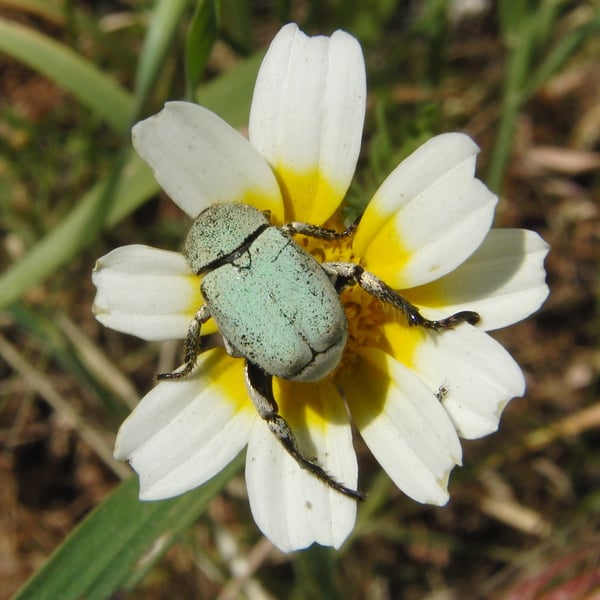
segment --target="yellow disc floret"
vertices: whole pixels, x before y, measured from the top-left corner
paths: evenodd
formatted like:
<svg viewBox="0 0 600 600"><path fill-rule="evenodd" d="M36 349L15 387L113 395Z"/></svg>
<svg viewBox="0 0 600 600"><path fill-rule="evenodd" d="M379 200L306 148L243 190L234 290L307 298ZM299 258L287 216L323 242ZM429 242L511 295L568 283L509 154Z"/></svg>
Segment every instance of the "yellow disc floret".
<svg viewBox="0 0 600 600"><path fill-rule="evenodd" d="M397 310L365 291L358 284L345 289L339 296L346 314L348 325L348 338L342 362L333 374L334 379L339 371L354 364L361 348L375 347L394 355L405 363L410 365L415 346L424 333L416 328L409 328L403 315ZM360 263L360 259L356 257L352 249L352 235L332 240L324 240L298 234L294 240L320 263L332 262L353 263ZM385 332L391 328L394 332L391 338L396 338L401 330L403 339L400 345L392 344Z"/></svg>

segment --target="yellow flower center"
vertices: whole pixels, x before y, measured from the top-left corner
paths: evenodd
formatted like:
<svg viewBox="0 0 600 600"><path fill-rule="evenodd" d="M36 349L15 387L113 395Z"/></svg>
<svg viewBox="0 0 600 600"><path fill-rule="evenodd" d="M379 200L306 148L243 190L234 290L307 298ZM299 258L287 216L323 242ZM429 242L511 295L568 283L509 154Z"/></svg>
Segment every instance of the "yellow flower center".
<svg viewBox="0 0 600 600"><path fill-rule="evenodd" d="M348 337L341 362L329 376L318 382L306 383L274 379L275 394L281 414L286 418L296 433L302 437L308 422L312 428L321 427L325 429L338 420L346 420L343 404L331 401L336 397L334 390L348 381L352 382L357 374L373 373L362 353L368 348L374 348L384 352L408 367L413 369L415 352L426 333L422 327L409 327L404 314L364 290L357 284L345 289L339 296L345 311L348 327ZM360 256L356 256L352 248L353 235L330 241L302 235L294 235L297 244L320 263L335 262L361 264ZM378 376L369 383L373 390L373 396L367 402L371 410L378 410L373 403L385 397L380 388L387 385L387 378ZM341 231L340 221L335 217L323 225Z"/></svg>
<svg viewBox="0 0 600 600"><path fill-rule="evenodd" d="M341 293L340 298L346 314L348 325L348 338L342 361L333 374L334 379L340 370L351 366L356 362L360 348L367 347L379 348L395 355L409 364L415 344L411 342L413 328L409 328L403 315L393 308L362 289L358 284L347 288ZM332 241L318 239L298 234L294 240L320 263L331 262L343 262L360 263L359 259L352 253L352 235ZM399 326L406 333L407 343L403 343L402 356L397 356L398 352L391 349L389 341L384 333L385 327L391 327L396 330Z"/></svg>

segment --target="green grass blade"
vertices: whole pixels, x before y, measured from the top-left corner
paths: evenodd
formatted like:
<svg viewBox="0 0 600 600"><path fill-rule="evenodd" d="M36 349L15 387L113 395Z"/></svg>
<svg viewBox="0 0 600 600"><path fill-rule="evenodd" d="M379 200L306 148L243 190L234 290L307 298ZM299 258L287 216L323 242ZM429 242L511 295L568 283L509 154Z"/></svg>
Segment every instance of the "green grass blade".
<svg viewBox="0 0 600 600"><path fill-rule="evenodd" d="M250 57L238 66L217 79L200 88L197 95L197 103L202 105L214 112L234 127L239 128L248 124L250 106L255 82L259 67L264 56L264 52L260 52Z"/></svg>
<svg viewBox="0 0 600 600"><path fill-rule="evenodd" d="M314 545L309 548L293 555L293 563L295 575L295 584L291 600L301 600L307 598L325 598L329 600L337 600L346 596L340 591L338 578L336 576L337 551L331 548Z"/></svg>
<svg viewBox="0 0 600 600"><path fill-rule="evenodd" d="M81 523L54 553L46 564L33 576L17 594L13 600L105 600L114 594L132 589L164 554L182 532L205 511L210 501L242 467L244 457L240 456L216 476L201 487L174 499L157 502L139 502L138 497L138 484L136 476L123 483Z"/></svg>
<svg viewBox="0 0 600 600"><path fill-rule="evenodd" d="M64 22L64 17L65 9L54 0L0 0L0 6L5 6L38 15L56 24L62 25Z"/></svg>
<svg viewBox="0 0 600 600"><path fill-rule="evenodd" d="M152 88L158 76L166 55L170 49L171 43L178 31L181 19L189 3L189 0L159 0L153 10L151 22L145 38L136 74L135 90L136 104L136 112L137 112Z"/></svg>
<svg viewBox="0 0 600 600"><path fill-rule="evenodd" d="M520 110L524 101L522 93L530 71L533 58L533 36L532 31L535 27L536 16L534 11L527 12L523 3L517 2L517 7L521 8L518 20L514 15L502 17L502 11L506 9L508 2L501 2L499 8L499 21L505 25L502 33L506 49L504 83L501 120L499 124L486 181L489 187L496 192L500 192L501 185L505 169L510 157L512 146L513 135Z"/></svg>
<svg viewBox="0 0 600 600"><path fill-rule="evenodd" d="M251 52L255 46L254 41L254 31L252 27L251 4L246 0L221 0L221 11L220 9L221 20L220 24L227 36L229 42L240 52L244 54Z"/></svg>
<svg viewBox="0 0 600 600"><path fill-rule="evenodd" d="M6 307L16 301L25 291L64 264L73 256L92 241L98 233L92 225L95 216L101 225L102 219L99 215L99 207L111 200L111 207L106 217L106 225L113 225L155 193L158 187L149 169L132 151L128 156L120 177L113 174L105 178L96 185L77 203L75 208L44 238L20 261L5 271L0 277L0 308Z"/></svg>
<svg viewBox="0 0 600 600"><path fill-rule="evenodd" d="M581 47L600 34L600 13L597 13L594 18L579 28L566 35L553 46L543 61L529 78L526 86L523 92L524 99L526 100L533 96L538 90L543 85L566 64Z"/></svg>
<svg viewBox="0 0 600 600"><path fill-rule="evenodd" d="M217 38L218 28L217 10L214 0L199 0L186 36L185 58L186 86L186 97L193 101L195 100L195 91L203 71L213 45Z"/></svg>
<svg viewBox="0 0 600 600"><path fill-rule="evenodd" d="M536 17L531 30L532 44L536 50L542 50L552 36L554 32L558 30L557 25L562 12L563 12L566 4L565 0L543 0L542 2L538 2L530 9L535 12Z"/></svg>
<svg viewBox="0 0 600 600"><path fill-rule="evenodd" d="M0 18L0 51L12 56L50 79L58 85L72 94L81 102L120 133L124 133L129 128L132 108L132 97L112 78L101 71L90 62L66 46L36 31L22 25Z"/></svg>

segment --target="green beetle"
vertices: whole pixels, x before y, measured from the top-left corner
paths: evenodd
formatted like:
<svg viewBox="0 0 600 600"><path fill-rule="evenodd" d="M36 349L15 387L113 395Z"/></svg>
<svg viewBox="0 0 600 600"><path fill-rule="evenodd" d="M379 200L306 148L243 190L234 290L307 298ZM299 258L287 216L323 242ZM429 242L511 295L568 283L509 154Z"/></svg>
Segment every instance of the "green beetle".
<svg viewBox="0 0 600 600"><path fill-rule="evenodd" d="M417 325L436 330L451 328L462 322L477 323L480 315L471 311L462 311L441 320L428 320L411 304L381 280L357 264L337 262L320 263L296 244L291 236L299 234L330 240L352 235L355 225L340 232L296 221L279 228L271 225L267 214L249 205L237 203L223 203L209 206L195 220L186 238L183 253L194 273L203 275L201 290L206 303L199 309L191 323L186 340L184 365L180 370L159 375L159 379L178 379L192 373L200 348L201 325L213 316L223 337L226 350L231 356L244 358L246 386L257 411L298 464L341 493L357 499L363 498L362 494L341 484L316 463L303 455L288 424L279 413L272 389L272 376L294 381L317 381L329 375L339 364L347 340L347 320L338 294L348 286L357 284L370 294L402 311L411 326Z"/></svg>

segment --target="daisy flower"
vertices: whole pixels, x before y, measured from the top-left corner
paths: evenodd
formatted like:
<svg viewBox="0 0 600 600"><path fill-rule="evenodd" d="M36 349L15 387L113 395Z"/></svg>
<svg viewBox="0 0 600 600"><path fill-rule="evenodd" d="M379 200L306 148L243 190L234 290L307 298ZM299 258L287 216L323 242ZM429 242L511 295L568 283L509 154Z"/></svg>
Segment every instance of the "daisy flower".
<svg viewBox="0 0 600 600"><path fill-rule="evenodd" d="M432 138L399 165L376 191L353 234L326 240L293 234L296 243L321 263L355 263L387 284L429 319L442 319L462 311L475 311L481 318L475 326L467 321L439 331L409 325L406 315L354 284L339 295L347 321L347 341L338 367L317 382L298 382L274 377L274 394L280 413L294 433L300 450L346 488L357 490L358 470L350 419L381 466L403 492L418 502L442 505L448 501L447 483L450 471L462 462L459 438L478 438L496 431L502 411L510 399L524 394L524 374L507 351L486 332L517 322L537 310L548 294L542 262L549 248L535 232L517 229L490 230L497 198L474 175L478 147L467 135L452 133ZM252 102L248 140L206 108L186 102L169 102L161 112L135 125L132 142L168 195L193 219L214 203L244 203L269 212L272 226L301 222L342 230L339 209L354 172L360 148L366 97L365 67L359 43L346 32L309 38L291 23L278 32L260 68ZM231 356L220 346L200 353L193 373L176 381L161 381L142 400L118 431L115 457L129 461L140 477L140 497L146 501L171 497L203 484L247 447L245 476L252 515L262 532L284 552L315 544L339 547L353 528L358 503L299 466L258 415L244 383L244 359ZM118 248L98 260L92 277L98 291L93 309L97 319L108 327L149 340L185 339L194 316L204 303L200 290L201 276L195 274L182 254L139 245ZM202 325L202 335L218 330L212 319Z"/></svg>

